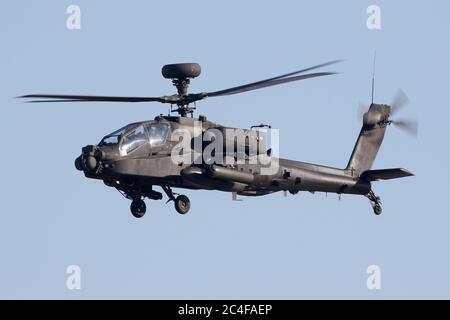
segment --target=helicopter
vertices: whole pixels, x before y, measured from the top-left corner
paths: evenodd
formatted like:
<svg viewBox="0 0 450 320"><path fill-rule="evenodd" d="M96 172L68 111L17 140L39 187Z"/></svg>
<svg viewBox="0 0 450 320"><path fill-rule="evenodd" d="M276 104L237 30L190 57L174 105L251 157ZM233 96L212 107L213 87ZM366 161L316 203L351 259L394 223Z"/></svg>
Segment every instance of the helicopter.
<svg viewBox="0 0 450 320"><path fill-rule="evenodd" d="M75 167L88 178L102 180L106 186L117 189L123 196L131 201L130 209L133 217L142 218L146 212L145 199L161 200L164 192L179 214L185 214L190 210L191 204L188 196L174 192L173 188L197 190L214 190L232 193L233 201L239 196L262 196L278 192L296 194L300 192L318 192L366 196L376 216L382 213L381 198L372 190L372 182L414 176L410 171L400 168L372 170L372 166L384 138L387 127L392 124L417 135L417 122L405 120L392 120L391 116L406 104L408 98L401 92L391 105L379 104L373 102L362 110L362 126L352 153L346 167L342 169L281 158L273 154L273 150L267 146L269 125L263 124L246 129L226 127L211 121L205 116L194 117L195 102L208 98L232 95L291 82L333 75L337 72L317 72L316 70L342 61L335 60L267 79L213 92L189 93L188 88L191 80L201 75L201 66L196 63L180 63L164 65L162 69L163 77L170 80L177 90L175 94L156 97L139 97L45 94L31 94L18 97L33 103L66 102L123 102L127 103L154 102L170 104L168 115L158 115L154 119L129 124L103 137L99 143L83 147L79 156L75 160ZM162 192L155 190L159 186Z"/></svg>

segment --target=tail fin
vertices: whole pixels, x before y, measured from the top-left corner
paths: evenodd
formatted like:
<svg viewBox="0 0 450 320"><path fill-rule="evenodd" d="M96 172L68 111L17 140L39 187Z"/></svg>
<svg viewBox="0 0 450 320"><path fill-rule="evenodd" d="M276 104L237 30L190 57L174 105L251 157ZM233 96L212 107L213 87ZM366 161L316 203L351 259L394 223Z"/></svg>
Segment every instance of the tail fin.
<svg viewBox="0 0 450 320"><path fill-rule="evenodd" d="M368 112L364 114L363 125L355 146L346 169L351 170L353 174L359 176L364 172L370 170L376 157L384 138L390 112L390 107L385 105L371 104Z"/></svg>

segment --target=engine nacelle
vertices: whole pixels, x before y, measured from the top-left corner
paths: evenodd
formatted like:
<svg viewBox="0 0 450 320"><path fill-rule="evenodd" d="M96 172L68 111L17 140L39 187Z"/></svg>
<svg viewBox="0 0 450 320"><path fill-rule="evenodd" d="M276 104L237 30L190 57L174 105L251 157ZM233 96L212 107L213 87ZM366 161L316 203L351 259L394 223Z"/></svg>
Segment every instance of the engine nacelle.
<svg viewBox="0 0 450 320"><path fill-rule="evenodd" d="M223 128L222 130L224 150L225 153L236 152L244 151L247 155L253 155L266 154L267 150L267 135L264 131L257 130L239 129L231 128Z"/></svg>

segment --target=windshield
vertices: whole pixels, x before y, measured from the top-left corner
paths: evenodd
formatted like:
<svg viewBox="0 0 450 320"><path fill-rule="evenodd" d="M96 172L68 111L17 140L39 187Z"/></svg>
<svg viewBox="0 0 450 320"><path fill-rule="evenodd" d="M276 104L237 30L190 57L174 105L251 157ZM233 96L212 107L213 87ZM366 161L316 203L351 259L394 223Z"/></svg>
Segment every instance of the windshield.
<svg viewBox="0 0 450 320"><path fill-rule="evenodd" d="M120 138L126 131L136 125L132 124L129 124L114 132L104 137L99 144L100 146L105 145L113 145L119 143L120 139Z"/></svg>
<svg viewBox="0 0 450 320"><path fill-rule="evenodd" d="M120 148L120 152L122 155L126 155L148 142L148 139L143 125L139 125L124 136L123 136Z"/></svg>
<svg viewBox="0 0 450 320"><path fill-rule="evenodd" d="M149 139L151 146L159 146L165 144L165 143L167 139L169 129L169 125L166 123L150 123L146 125L146 128L149 134Z"/></svg>
<svg viewBox="0 0 450 320"><path fill-rule="evenodd" d="M99 146L112 145L116 145L120 143L119 151L122 156L126 156L144 144L149 144L153 147L164 145L167 140L170 126L166 123L148 122L143 124L136 123L125 126L106 136L100 141Z"/></svg>

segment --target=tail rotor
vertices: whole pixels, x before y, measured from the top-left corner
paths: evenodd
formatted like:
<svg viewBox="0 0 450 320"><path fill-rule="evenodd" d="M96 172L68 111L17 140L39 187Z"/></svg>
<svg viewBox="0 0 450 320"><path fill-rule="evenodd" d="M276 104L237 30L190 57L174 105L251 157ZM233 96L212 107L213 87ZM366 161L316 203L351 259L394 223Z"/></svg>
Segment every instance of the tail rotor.
<svg viewBox="0 0 450 320"><path fill-rule="evenodd" d="M397 119L389 119L389 123L395 126L401 130L415 138L417 138L418 134L418 121L414 119L410 118L399 118ZM405 93L401 90L398 90L395 96L391 105L391 111L390 116L395 115L409 104L409 99Z"/></svg>
<svg viewBox="0 0 450 320"><path fill-rule="evenodd" d="M418 121L414 119L410 118L403 118L391 119L391 116L395 115L398 113L408 105L410 101L408 97L403 91L399 89L396 94L391 104L391 108L388 120L386 120L388 124L391 124L395 126L399 129L411 136L417 139L418 133ZM357 111L357 117L359 121L363 120L365 114L371 112L369 108L366 104L360 102Z"/></svg>

